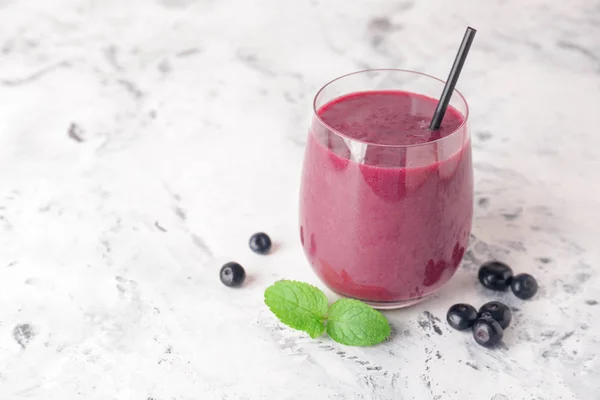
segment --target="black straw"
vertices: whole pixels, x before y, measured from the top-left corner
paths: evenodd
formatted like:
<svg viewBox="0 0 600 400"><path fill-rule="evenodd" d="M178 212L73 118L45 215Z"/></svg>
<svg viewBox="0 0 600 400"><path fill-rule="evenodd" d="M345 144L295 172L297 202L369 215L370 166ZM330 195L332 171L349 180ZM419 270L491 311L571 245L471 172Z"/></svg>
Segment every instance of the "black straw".
<svg viewBox="0 0 600 400"><path fill-rule="evenodd" d="M446 111L462 69L474 38L477 31L469 26L466 31L445 85L429 127L430 130L438 130Z"/></svg>

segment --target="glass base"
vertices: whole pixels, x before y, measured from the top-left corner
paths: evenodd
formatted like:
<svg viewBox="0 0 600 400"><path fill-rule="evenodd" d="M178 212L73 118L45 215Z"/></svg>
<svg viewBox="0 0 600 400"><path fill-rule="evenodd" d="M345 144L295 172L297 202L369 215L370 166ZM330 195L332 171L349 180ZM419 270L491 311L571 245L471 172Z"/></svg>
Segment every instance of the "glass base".
<svg viewBox="0 0 600 400"><path fill-rule="evenodd" d="M372 301L360 299L342 295L338 293L341 297L352 298L361 301L376 309L383 310L390 310L404 308L420 303L426 300L438 291L436 290L428 294L417 298L405 300L393 301Z"/></svg>

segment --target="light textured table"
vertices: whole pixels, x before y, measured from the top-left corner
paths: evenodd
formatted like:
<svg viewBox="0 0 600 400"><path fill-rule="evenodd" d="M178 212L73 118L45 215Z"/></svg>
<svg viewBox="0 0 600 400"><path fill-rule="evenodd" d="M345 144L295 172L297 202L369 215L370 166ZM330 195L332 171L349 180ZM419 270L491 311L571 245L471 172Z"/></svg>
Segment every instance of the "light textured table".
<svg viewBox="0 0 600 400"><path fill-rule="evenodd" d="M506 1L237 0L0 0L0 399L139 399L144 400L241 399L472 399L479 400L598 399L600 395L600 229L600 1ZM347 72L372 67L409 68L445 77L467 24L480 30L458 86L471 104L477 206L470 249L456 277L430 301L409 309L385 313L396 331L392 340L374 348L346 348L325 338L314 340L280 325L263 304L263 290L277 279L290 278L319 284L304 258L298 238L297 205L299 178L311 101L316 90L329 79ZM487 350L475 344L470 335L452 331L443 320L448 306L461 300L477 305L498 298L514 308L514 320L500 349ZM538 297L528 302L484 291L476 281L476 265L491 258L506 260L516 271L533 273L542 285ZM218 281L219 266L232 259L244 264L250 277L244 289L230 290ZM263 258L248 251L248 236L264 229L279 244L273 255Z"/></svg>

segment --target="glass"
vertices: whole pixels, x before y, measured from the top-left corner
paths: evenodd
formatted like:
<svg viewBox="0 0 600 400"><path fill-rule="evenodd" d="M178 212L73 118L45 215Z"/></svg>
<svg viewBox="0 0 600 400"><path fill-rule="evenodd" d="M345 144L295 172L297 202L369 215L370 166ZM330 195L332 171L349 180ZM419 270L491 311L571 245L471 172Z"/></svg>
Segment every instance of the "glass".
<svg viewBox="0 0 600 400"><path fill-rule="evenodd" d="M335 129L323 120L323 110L342 98L359 97L366 93L396 93L400 91L410 98L408 113L422 114L423 124L428 124L444 84L441 80L416 72L390 69L361 71L337 78L320 89L314 100L314 112L306 146L300 194L300 234L303 248L314 270L326 285L341 296L358 299L380 309L409 306L425 299L444 285L454 274L463 257L470 234L473 210L473 177L467 103L459 91L454 91L442 128L452 111L457 118L456 127L445 136L421 129L428 136L424 144L412 139L408 133L394 131L390 140L372 139L367 131L356 136L356 121L370 116L354 112ZM347 134L354 128L353 138Z"/></svg>

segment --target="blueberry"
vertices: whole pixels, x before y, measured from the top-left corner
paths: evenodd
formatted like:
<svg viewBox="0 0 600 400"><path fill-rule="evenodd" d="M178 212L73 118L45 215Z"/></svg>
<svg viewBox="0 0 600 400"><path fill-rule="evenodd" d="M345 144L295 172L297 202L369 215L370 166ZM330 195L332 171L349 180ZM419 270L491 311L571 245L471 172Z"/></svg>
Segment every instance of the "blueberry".
<svg viewBox="0 0 600 400"><path fill-rule="evenodd" d="M220 273L220 279L223 284L229 287L238 287L242 285L244 281L246 276L244 268L239 264L235 262L228 262L221 268Z"/></svg>
<svg viewBox="0 0 600 400"><path fill-rule="evenodd" d="M506 329L510 324L512 317L509 307L502 303L497 301L493 301L485 304L479 309L479 316L481 317L487 314L500 324L502 329Z"/></svg>
<svg viewBox="0 0 600 400"><path fill-rule="evenodd" d="M478 277L483 286L489 289L499 291L506 291L510 285L513 273L509 266L501 262L492 261L483 264L479 270Z"/></svg>
<svg viewBox="0 0 600 400"><path fill-rule="evenodd" d="M476 342L481 345L485 347L493 347L501 341L503 336L503 329L498 322L488 315L485 315L480 318L476 320L473 326L473 336Z"/></svg>
<svg viewBox="0 0 600 400"><path fill-rule="evenodd" d="M511 284L511 288L514 294L521 299L525 300L529 299L535 295L538 289L538 284L534 277L528 274L520 274L513 277Z"/></svg>
<svg viewBox="0 0 600 400"><path fill-rule="evenodd" d="M468 304L459 303L454 305L450 307L447 313L447 321L449 325L455 329L460 330L464 330L472 326L475 321L478 317L477 310L472 306Z"/></svg>
<svg viewBox="0 0 600 400"><path fill-rule="evenodd" d="M270 250L272 246L271 240L267 234L262 232L253 234L249 241L249 246L253 252L260 254L267 254Z"/></svg>

